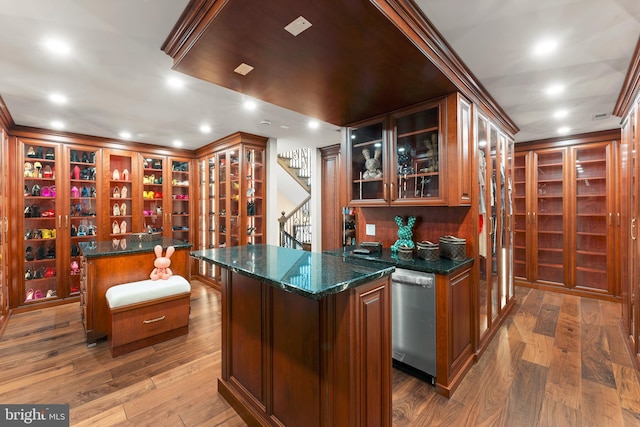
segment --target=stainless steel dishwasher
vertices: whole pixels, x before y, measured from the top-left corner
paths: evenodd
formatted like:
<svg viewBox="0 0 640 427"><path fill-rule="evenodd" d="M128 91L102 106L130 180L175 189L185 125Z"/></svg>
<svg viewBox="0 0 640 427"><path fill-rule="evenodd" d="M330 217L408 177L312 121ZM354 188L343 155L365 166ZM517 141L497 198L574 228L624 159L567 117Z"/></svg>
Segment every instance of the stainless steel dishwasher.
<svg viewBox="0 0 640 427"><path fill-rule="evenodd" d="M435 274L403 269L396 269L392 276L392 346L394 366L401 368L409 368L409 372L428 380L433 384L436 373L436 323Z"/></svg>

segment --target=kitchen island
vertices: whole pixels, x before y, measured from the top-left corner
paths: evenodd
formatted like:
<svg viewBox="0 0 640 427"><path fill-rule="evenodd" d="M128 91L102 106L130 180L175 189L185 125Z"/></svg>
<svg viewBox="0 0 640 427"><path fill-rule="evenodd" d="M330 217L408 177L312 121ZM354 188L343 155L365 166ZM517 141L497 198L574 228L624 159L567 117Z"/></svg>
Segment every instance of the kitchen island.
<svg viewBox="0 0 640 427"><path fill-rule="evenodd" d="M218 390L249 425L322 426L391 426L391 287L390 276L394 268L356 259L352 260L334 256L267 245L253 245L191 252L193 257L222 267L222 374L218 381Z"/></svg>
<svg viewBox="0 0 640 427"><path fill-rule="evenodd" d="M97 341L107 338L108 326L108 309L105 296L107 289L113 286L125 283L148 279L153 268L156 257L154 250L155 245L161 245L164 252L168 246L173 246L176 250L171 259L171 268L174 274L182 276L189 280L189 251L193 245L189 243L163 237L153 240L146 240L148 236L141 234L105 241L95 241L81 242L79 245L82 257L81 264L80 299L81 314L86 335L87 345L95 345Z"/></svg>

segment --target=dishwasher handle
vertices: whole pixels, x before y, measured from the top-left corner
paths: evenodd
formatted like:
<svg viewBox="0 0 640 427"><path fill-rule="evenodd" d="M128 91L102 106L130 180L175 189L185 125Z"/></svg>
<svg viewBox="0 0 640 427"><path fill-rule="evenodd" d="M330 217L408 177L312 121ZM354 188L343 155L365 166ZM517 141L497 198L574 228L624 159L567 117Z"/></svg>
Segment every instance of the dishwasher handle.
<svg viewBox="0 0 640 427"><path fill-rule="evenodd" d="M435 282L435 275L432 273L422 273L409 270L397 270L392 274L392 282L401 284L421 286L421 287L430 288L434 286Z"/></svg>

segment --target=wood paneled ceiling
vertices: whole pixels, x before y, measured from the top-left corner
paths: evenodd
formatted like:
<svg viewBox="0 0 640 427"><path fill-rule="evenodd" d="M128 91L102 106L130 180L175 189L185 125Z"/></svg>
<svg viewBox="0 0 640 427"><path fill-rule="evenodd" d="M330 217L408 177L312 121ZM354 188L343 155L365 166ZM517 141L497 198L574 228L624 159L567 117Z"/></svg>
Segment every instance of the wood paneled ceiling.
<svg viewBox="0 0 640 427"><path fill-rule="evenodd" d="M453 92L457 89L442 72L369 0L281 0L277 1L247 0L210 1L193 0L162 47L174 60L174 69L184 73L320 120L341 126ZM313 25L295 38L283 28L301 15ZM245 77L233 71L243 62L255 68Z"/></svg>

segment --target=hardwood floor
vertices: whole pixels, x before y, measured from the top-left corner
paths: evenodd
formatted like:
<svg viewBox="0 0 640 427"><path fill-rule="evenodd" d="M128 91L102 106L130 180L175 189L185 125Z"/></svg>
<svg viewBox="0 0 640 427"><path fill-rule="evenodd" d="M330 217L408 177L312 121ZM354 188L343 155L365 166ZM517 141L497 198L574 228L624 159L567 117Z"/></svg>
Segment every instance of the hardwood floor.
<svg viewBox="0 0 640 427"><path fill-rule="evenodd" d="M478 363L474 365L450 400L437 395L429 384L396 370L393 374L393 422L395 426L640 426L640 387L619 326L620 308L618 304L518 287L518 304ZM69 403L71 425L128 426L241 426L246 425L217 393L216 380L220 371L220 314L219 293L195 280L192 284L192 309L189 335L116 358L111 358L106 341L87 349L77 303L12 316L0 342L0 403Z"/></svg>

